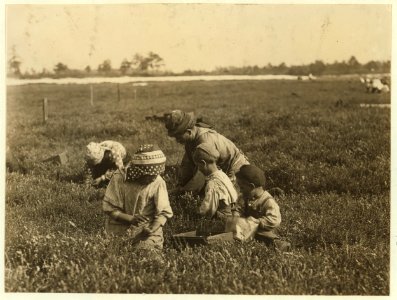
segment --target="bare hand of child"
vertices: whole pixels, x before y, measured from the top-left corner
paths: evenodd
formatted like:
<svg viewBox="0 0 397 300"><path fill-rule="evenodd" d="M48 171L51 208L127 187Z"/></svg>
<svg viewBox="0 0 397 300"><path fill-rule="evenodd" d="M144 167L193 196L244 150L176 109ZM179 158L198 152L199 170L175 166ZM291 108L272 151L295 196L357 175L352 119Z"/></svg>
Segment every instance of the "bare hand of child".
<svg viewBox="0 0 397 300"><path fill-rule="evenodd" d="M136 215L135 214L130 222L133 225L138 226L143 223L148 221L148 218L144 216L137 214Z"/></svg>
<svg viewBox="0 0 397 300"><path fill-rule="evenodd" d="M149 235L150 234L151 234L157 230L158 230L158 228L162 225L159 222L155 221L151 224L151 225L143 229L143 232Z"/></svg>
<svg viewBox="0 0 397 300"><path fill-rule="evenodd" d="M101 183L102 179L103 178L99 177L97 178L92 181L92 185L94 186L97 186Z"/></svg>
<svg viewBox="0 0 397 300"><path fill-rule="evenodd" d="M241 214L237 211L232 211L232 216L235 217L239 217L240 215Z"/></svg>
<svg viewBox="0 0 397 300"><path fill-rule="evenodd" d="M247 220L255 223L259 223L259 220L251 216L247 218Z"/></svg>

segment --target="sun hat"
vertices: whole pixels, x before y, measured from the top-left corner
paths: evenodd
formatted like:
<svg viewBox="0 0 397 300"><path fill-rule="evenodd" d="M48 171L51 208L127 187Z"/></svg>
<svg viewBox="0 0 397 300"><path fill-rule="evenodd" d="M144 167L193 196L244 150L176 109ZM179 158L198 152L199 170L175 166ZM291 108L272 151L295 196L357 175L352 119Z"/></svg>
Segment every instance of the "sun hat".
<svg viewBox="0 0 397 300"><path fill-rule="evenodd" d="M188 128L189 129L193 128L196 122L196 117L195 117L193 112L189 112L187 113L180 110L175 110L170 113L165 114L165 127L166 127L168 131L168 135L174 137L185 132Z"/></svg>
<svg viewBox="0 0 397 300"><path fill-rule="evenodd" d="M162 174L165 170L165 166L166 158L163 152L159 149L157 145L149 144L144 144L139 147L135 154L133 154L127 169L126 180L134 180L145 175L158 175Z"/></svg>
<svg viewBox="0 0 397 300"><path fill-rule="evenodd" d="M98 143L92 142L90 142L86 147L86 154L85 156L87 161L91 162L95 165L99 164L102 160L104 156L105 149Z"/></svg>
<svg viewBox="0 0 397 300"><path fill-rule="evenodd" d="M112 159L117 167L117 168L121 169L124 167L123 160L126 157L127 153L125 147L120 143L115 141L109 140L105 140L107 141L104 141L99 144L104 150L108 150L110 151L112 155Z"/></svg>

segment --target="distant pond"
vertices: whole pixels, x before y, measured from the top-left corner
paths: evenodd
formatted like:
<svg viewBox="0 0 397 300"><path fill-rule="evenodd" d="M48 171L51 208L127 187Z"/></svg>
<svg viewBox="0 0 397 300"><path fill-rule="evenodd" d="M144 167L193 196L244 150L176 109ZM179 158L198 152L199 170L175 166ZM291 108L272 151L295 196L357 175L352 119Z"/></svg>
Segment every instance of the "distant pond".
<svg viewBox="0 0 397 300"><path fill-rule="evenodd" d="M136 85L144 85L148 82L168 82L191 81L217 81L240 80L297 80L299 76L285 75L203 75L201 76L174 76L152 77L131 77L127 76L121 77L98 77L76 78L63 78L55 79L51 78L29 79L20 79L10 78L6 79L7 86L10 86L32 84L87 84L110 83L139 83Z"/></svg>

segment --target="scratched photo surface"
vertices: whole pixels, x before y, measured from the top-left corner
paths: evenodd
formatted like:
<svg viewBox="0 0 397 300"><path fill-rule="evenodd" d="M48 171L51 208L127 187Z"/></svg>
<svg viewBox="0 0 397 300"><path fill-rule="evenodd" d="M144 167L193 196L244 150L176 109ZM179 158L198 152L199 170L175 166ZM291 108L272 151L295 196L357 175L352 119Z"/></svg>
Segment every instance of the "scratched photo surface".
<svg viewBox="0 0 397 300"><path fill-rule="evenodd" d="M245 4L60 4L37 4L5 4L6 38L6 142L4 270L4 292L134 294L289 295L390 296L390 285L391 82L392 4L309 5Z"/></svg>

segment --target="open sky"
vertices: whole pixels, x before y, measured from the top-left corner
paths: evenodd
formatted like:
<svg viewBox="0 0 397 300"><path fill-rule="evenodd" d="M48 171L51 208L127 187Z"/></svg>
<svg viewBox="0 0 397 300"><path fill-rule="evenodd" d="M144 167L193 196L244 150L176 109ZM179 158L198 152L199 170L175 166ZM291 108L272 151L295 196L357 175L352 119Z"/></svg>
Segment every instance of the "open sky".
<svg viewBox="0 0 397 300"><path fill-rule="evenodd" d="M298 5L252 4L248 5L238 4L123 4L117 5L103 4L69 5L65 4L47 5L40 4L28 5L7 4L6 9L6 43L7 55L11 55L13 47L22 62L22 70L34 69L39 72L44 68L51 70L57 62L65 63L70 68L84 69L88 64L95 69L106 59L110 59L114 68L118 68L123 59L131 59L135 53L144 54L152 50L164 59L166 69L177 72L189 69L198 70L211 70L220 66L234 66L278 64L284 62L288 65L306 64L319 60L330 63L335 61L348 60L353 54L362 64L372 60L391 60L391 36L392 28L391 5L357 4L348 5L324 4Z"/></svg>

